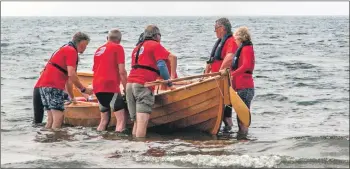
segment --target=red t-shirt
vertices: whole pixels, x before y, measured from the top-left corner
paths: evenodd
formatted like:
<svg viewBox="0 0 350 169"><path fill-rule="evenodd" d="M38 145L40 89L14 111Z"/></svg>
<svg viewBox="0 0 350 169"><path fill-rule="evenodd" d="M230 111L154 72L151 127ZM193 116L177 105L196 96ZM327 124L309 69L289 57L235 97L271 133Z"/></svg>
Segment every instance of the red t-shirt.
<svg viewBox="0 0 350 169"><path fill-rule="evenodd" d="M236 51L238 47L237 46L235 42L233 37L232 36L228 38L225 43L222 49L221 56L222 60L214 60L214 61L211 66L211 71L212 73L217 72L218 72L222 64L225 57L226 57L227 53L233 53L233 55Z"/></svg>
<svg viewBox="0 0 350 169"><path fill-rule="evenodd" d="M45 69L40 76L35 86L36 87L49 87L56 88L61 90L65 90L65 85L68 79L68 76L66 75L57 68L55 67L51 64L47 64ZM72 66L74 69L77 66L78 54L74 47L68 45L63 47L56 51L50 60L53 63L55 63L65 70L67 70L67 66Z"/></svg>
<svg viewBox="0 0 350 169"><path fill-rule="evenodd" d="M237 90L249 88L254 88L254 83L252 74L246 73L244 73L248 71L253 72L255 65L255 58L254 53L253 46L246 46L242 48L238 63L238 67L235 71L231 70L232 82L232 84L233 88Z"/></svg>
<svg viewBox="0 0 350 169"><path fill-rule="evenodd" d="M118 44L111 42L107 42L106 44L102 46L97 49L94 55L94 61L93 70L94 74L93 79L93 89L94 93L102 92L119 93L120 93L120 78L118 64L125 64L125 55L123 47L119 44Z"/></svg>
<svg viewBox="0 0 350 169"><path fill-rule="evenodd" d="M151 67L157 70L158 70L157 63L158 60L167 60L170 53L158 42L152 40L148 40L143 43L143 47L141 47L138 59L138 64ZM157 79L158 75L157 73L146 69L139 68L137 69L131 69L130 73L128 77L128 82L131 83L138 83L143 85L144 83L154 81ZM131 66L135 65L136 55L138 49L140 44L136 47L135 47L132 53L132 61Z"/></svg>

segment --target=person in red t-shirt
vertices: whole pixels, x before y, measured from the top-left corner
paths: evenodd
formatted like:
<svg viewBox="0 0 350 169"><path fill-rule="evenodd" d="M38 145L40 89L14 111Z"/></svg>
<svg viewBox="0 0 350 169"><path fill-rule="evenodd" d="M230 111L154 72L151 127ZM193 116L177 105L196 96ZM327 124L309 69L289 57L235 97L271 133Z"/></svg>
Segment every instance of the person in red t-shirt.
<svg viewBox="0 0 350 169"><path fill-rule="evenodd" d="M170 53L169 55L169 59L165 60L167 66L169 71L171 72L169 72L170 76L170 79L174 79L178 78L177 71L176 72L177 68L177 56L176 56L173 54L169 52ZM141 33L139 37L139 39L136 45L136 46L145 40L143 40L144 33ZM167 88L167 86L165 85L161 85L162 91L163 89L166 90ZM174 63L175 67L171 67L171 62ZM160 80L164 80L159 76L158 79Z"/></svg>
<svg viewBox="0 0 350 169"><path fill-rule="evenodd" d="M206 66L205 73L212 73L217 72L224 68L229 66L230 62L230 58L232 60L233 55L237 49L237 45L234 41L231 30L232 28L230 21L226 18L221 18L217 20L216 19L215 29L214 33L215 32L218 39L213 48L211 52L210 58ZM226 105L224 111L224 116L223 121L225 125L224 130L224 131L231 130L232 122L232 106L230 105Z"/></svg>
<svg viewBox="0 0 350 169"><path fill-rule="evenodd" d="M99 102L100 106L101 116L101 120L97 130L100 131L106 130L108 125L110 116L109 112L114 112L116 119L116 126L115 131L118 133L122 133L126 134L126 128L125 130L126 122L126 116L125 111L126 105L123 99L120 89L120 84L121 82L125 91L127 79L127 73L125 69L125 57L124 48L120 44L122 36L121 32L117 29L111 29L108 33L107 39L107 43L106 43L98 48L95 53L94 58L93 73L94 71L93 82L93 90Z"/></svg>
<svg viewBox="0 0 350 169"><path fill-rule="evenodd" d="M253 45L251 41L251 36L247 27L239 27L234 34L235 41L239 47L236 52L231 65L231 74L232 86L237 92L240 97L250 110L251 102L254 96L254 87L253 72L255 65L255 59ZM245 139L248 133L248 129L242 124L237 115L237 121L239 129L237 135L237 139Z"/></svg>
<svg viewBox="0 0 350 169"><path fill-rule="evenodd" d="M45 128L60 128L63 122L64 100L64 90L66 89L70 98L74 101L73 88L73 84L80 89L82 93L92 94L92 89L88 87L85 88L80 82L76 72L78 64L78 53L83 53L90 40L89 36L86 34L81 32L77 32L73 37L72 41L67 44L63 46L54 53L48 62L48 63L42 72L33 90L40 92L38 94L34 94L36 97L40 95L41 104L48 113L48 119ZM34 105L35 108L35 102Z"/></svg>
<svg viewBox="0 0 350 169"><path fill-rule="evenodd" d="M159 75L165 80L169 80L169 72L166 64L166 60L169 59L169 53L160 43L161 35L158 27L154 25L150 25L146 27L144 33L144 37L143 41L138 44L134 49L132 53L132 63L131 61L132 68L129 74L126 87L126 96L128 108L131 120L134 121L133 132L131 133L137 137L145 137L146 135L148 122L152 109L155 99L153 93L155 87L144 87L144 84L147 82L155 81ZM174 88L171 83L167 83L171 90ZM170 66L175 67L174 63L170 59Z"/></svg>

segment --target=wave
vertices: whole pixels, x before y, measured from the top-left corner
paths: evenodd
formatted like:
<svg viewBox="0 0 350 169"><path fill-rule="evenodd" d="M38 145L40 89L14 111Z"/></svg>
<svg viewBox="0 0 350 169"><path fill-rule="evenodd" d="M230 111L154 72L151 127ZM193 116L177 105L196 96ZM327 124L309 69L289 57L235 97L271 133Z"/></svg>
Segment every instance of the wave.
<svg viewBox="0 0 350 169"><path fill-rule="evenodd" d="M10 43L1 43L1 47L6 47L10 45Z"/></svg>
<svg viewBox="0 0 350 169"><path fill-rule="evenodd" d="M320 158L299 158L287 156L273 155L260 156L244 155L221 155L217 156L207 155L192 155L188 154L183 156L165 156L161 157L147 156L138 156L134 157L135 161L140 162L165 163L174 163L181 166L186 166L207 167L233 167L256 168L274 168L291 164L290 166L297 164L304 164L305 166L308 164L314 164L316 163L320 165L330 164L337 165L345 165L349 163L349 160L342 159Z"/></svg>
<svg viewBox="0 0 350 169"><path fill-rule="evenodd" d="M269 94L257 95L255 98L255 99L260 100L273 100L280 101L284 101L288 100L288 97L284 96L280 94L267 93Z"/></svg>

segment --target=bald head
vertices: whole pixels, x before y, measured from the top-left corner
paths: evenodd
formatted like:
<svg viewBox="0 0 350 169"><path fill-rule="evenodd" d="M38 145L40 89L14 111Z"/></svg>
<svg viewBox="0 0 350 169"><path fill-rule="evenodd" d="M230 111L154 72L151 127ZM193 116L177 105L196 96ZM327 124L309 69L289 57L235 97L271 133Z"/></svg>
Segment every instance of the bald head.
<svg viewBox="0 0 350 169"><path fill-rule="evenodd" d="M120 33L119 29L114 28L110 30L109 30L107 38L108 41L111 41L116 43L120 43L122 36L121 31Z"/></svg>
<svg viewBox="0 0 350 169"><path fill-rule="evenodd" d="M144 38L157 40L158 41L160 41L160 35L161 37L160 31L158 27L154 25L148 25L145 30L144 33Z"/></svg>

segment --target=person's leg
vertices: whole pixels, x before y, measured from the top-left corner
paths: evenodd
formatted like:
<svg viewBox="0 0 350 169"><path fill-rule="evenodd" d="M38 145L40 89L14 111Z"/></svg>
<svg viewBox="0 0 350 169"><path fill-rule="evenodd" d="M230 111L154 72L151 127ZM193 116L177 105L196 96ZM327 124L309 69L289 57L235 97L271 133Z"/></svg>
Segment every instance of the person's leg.
<svg viewBox="0 0 350 169"><path fill-rule="evenodd" d="M109 122L110 116L109 118L110 113L109 111L111 110L108 110L104 112L101 111L100 114L101 119L100 120L99 126L97 127L97 131L102 131L106 130Z"/></svg>
<svg viewBox="0 0 350 169"><path fill-rule="evenodd" d="M51 109L53 119L52 128L53 129L61 128L64 118L64 114L63 111L59 110L57 110Z"/></svg>
<svg viewBox="0 0 350 169"><path fill-rule="evenodd" d="M238 94L249 109L250 109L251 102L254 96L254 88L249 88L247 89L237 90L237 94ZM247 135L248 133L248 128L243 125L241 121L240 122L238 115L237 117L237 122L239 130L238 133L240 134Z"/></svg>
<svg viewBox="0 0 350 169"><path fill-rule="evenodd" d="M133 136L137 136L136 135L137 124L136 121L134 121L132 133Z"/></svg>
<svg viewBox="0 0 350 169"><path fill-rule="evenodd" d="M136 137L146 137L148 123L149 121L151 111L152 113L152 108L154 104L155 99L152 91L148 88L143 86L144 85L135 84L134 88L135 92L136 100L136 120L137 126L136 133Z"/></svg>
<svg viewBox="0 0 350 169"><path fill-rule="evenodd" d="M136 116L137 121L136 119L137 126L136 133L135 132L136 137L146 137L148 123L150 115L149 113L137 113Z"/></svg>
<svg viewBox="0 0 350 169"><path fill-rule="evenodd" d="M52 129L61 128L64 118L64 91L59 89L53 88L48 88L47 90L49 94L49 108L52 114L52 118L53 120L52 125Z"/></svg>
<svg viewBox="0 0 350 169"><path fill-rule="evenodd" d="M119 93L115 93L110 104L111 107L113 112L114 112L116 120L116 126L115 130L116 132L120 132L124 131L126 126L126 122L125 107L125 103L123 99L121 94Z"/></svg>
<svg viewBox="0 0 350 169"><path fill-rule="evenodd" d="M125 93L126 91L126 98L128 110L130 117L131 121L135 122L134 123L133 128L132 135L136 135L137 124L136 123L136 98L134 97L133 86L134 83L127 83Z"/></svg>
<svg viewBox="0 0 350 169"><path fill-rule="evenodd" d="M46 129L51 129L52 127L53 121L53 117L52 112L51 112L49 107L50 103L49 101L50 99L50 90L51 92L50 88L42 87L40 88L38 88L38 90L40 97L41 104L43 107L45 111L46 109L47 113L47 122L45 126Z"/></svg>
<svg viewBox="0 0 350 169"><path fill-rule="evenodd" d="M112 93L106 93L100 92L95 94L98 100L99 104L99 108L101 113L100 114L101 119L100 120L99 126L97 127L97 131L103 131L107 129L108 124L110 120L110 113L111 111L109 103L110 103L112 99L114 94Z"/></svg>
<svg viewBox="0 0 350 169"><path fill-rule="evenodd" d="M51 111L49 109L47 112L47 122L45 126L46 129L48 129L52 128L53 120L53 116Z"/></svg>
<svg viewBox="0 0 350 169"><path fill-rule="evenodd" d="M33 122L34 124L38 123L42 123L44 114L44 107L42 101L40 92L40 88L34 88L33 93L33 107L34 115Z"/></svg>
<svg viewBox="0 0 350 169"><path fill-rule="evenodd" d="M232 119L232 105L225 105L224 108L224 116L223 121L225 125L224 130L224 131L228 131L232 129L233 124Z"/></svg>

